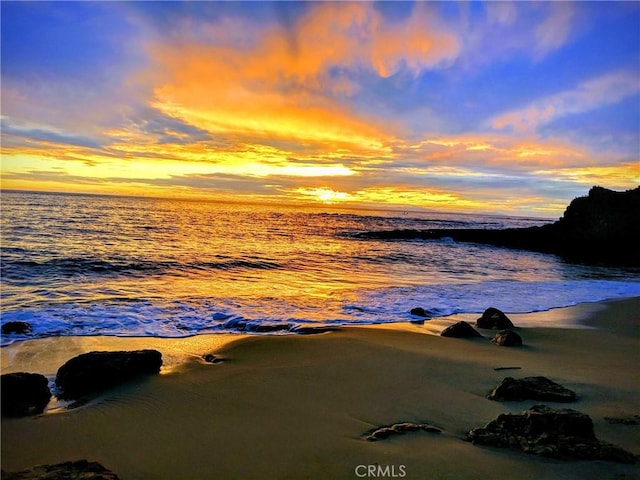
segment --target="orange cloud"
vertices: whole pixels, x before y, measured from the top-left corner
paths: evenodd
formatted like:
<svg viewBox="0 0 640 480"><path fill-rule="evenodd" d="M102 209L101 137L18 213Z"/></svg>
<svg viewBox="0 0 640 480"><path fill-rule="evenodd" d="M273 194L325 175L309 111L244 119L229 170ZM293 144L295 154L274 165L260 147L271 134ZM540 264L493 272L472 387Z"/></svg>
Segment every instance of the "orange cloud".
<svg viewBox="0 0 640 480"><path fill-rule="evenodd" d="M241 47L227 43L213 44L191 41L168 45L161 43L150 44L148 49L153 67L144 78L155 85L153 107L171 116L213 133L294 139L301 142L323 143L327 152L343 149L357 153L386 153L396 125L360 115L339 101L339 95L348 95L359 89L354 80L331 69L372 69L382 76L388 76L403 68L414 71L438 65L455 57L459 49L456 37L439 27L425 6L419 5L409 19L395 24L386 24L371 3L347 3L339 6L319 3L313 5L309 13L288 29L281 26L264 27L258 43ZM248 22L244 25L222 23L219 28L261 28Z"/></svg>

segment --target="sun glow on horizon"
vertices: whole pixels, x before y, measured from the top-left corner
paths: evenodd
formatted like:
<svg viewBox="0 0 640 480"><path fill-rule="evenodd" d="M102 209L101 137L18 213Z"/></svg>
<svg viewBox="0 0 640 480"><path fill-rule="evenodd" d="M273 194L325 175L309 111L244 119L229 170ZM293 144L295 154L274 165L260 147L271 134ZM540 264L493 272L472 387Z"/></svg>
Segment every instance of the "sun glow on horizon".
<svg viewBox="0 0 640 480"><path fill-rule="evenodd" d="M161 10L155 3L89 3L39 4L38 14L22 2L2 2L2 112L1 121L2 188L226 199L242 201L393 206L513 214L560 214L567 202L597 184L622 191L640 185L640 117L636 109L640 86L640 30L640 5L591 3L501 4L487 1L474 4L346 2L337 9L325 2L167 2ZM99 20L105 29L87 28ZM77 45L73 56L66 45Z"/></svg>

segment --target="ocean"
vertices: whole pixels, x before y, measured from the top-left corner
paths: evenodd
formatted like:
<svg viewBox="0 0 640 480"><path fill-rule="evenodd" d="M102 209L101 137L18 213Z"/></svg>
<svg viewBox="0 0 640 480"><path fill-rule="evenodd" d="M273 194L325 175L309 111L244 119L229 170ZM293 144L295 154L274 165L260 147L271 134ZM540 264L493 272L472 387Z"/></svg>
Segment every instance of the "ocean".
<svg viewBox="0 0 640 480"><path fill-rule="evenodd" d="M2 346L26 338L73 335L98 335L180 337L217 332L246 332L258 334L290 334L300 325L343 325L417 321L409 310L422 306L432 319L461 313L480 313L491 305L509 313L535 312L600 300L640 296L640 270L573 264L553 255L443 240L388 241L354 238L355 233L374 230L401 229L522 227L549 223L548 219L422 212L351 210L332 205L313 207L250 205L184 200L3 191L1 198L1 322L28 321L34 329L28 336L2 335Z"/></svg>

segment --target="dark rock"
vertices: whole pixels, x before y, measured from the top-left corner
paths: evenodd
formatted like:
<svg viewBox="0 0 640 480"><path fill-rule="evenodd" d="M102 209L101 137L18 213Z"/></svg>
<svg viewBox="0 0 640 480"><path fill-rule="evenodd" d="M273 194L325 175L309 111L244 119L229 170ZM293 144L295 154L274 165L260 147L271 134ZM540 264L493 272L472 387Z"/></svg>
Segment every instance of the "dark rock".
<svg viewBox="0 0 640 480"><path fill-rule="evenodd" d="M552 409L544 405L537 405L518 414L501 414L484 427L471 430L467 438L475 444L506 448L519 449L523 452L556 458L586 460L602 460L626 463L636 463L637 457L617 446L597 440L590 417L580 412L569 409Z"/></svg>
<svg viewBox="0 0 640 480"><path fill-rule="evenodd" d="M500 310L491 306L490 308L486 309L481 317L476 320L476 327L486 329L494 329L503 330L515 327L514 326L510 319Z"/></svg>
<svg viewBox="0 0 640 480"><path fill-rule="evenodd" d="M291 324L265 324L261 323L259 324L247 324L246 331L260 333L269 333L288 330L291 328Z"/></svg>
<svg viewBox="0 0 640 480"><path fill-rule="evenodd" d="M409 422L402 422L404 423L399 423L389 426L380 427L367 434L366 440L371 441L375 441L387 438L392 435L399 434L403 434L407 432L420 431L424 431L432 433L440 433L443 431L439 428L425 423L418 424Z"/></svg>
<svg viewBox="0 0 640 480"><path fill-rule="evenodd" d="M36 466L32 469L18 472L2 472L2 479L5 480L103 480L120 480L117 475L96 462L89 462L85 460L78 461L61 463L62 464Z"/></svg>
<svg viewBox="0 0 640 480"><path fill-rule="evenodd" d="M32 326L28 322L18 321L11 321L2 325L2 333L5 334L17 333L18 334L25 334L31 332Z"/></svg>
<svg viewBox="0 0 640 480"><path fill-rule="evenodd" d="M141 375L150 375L159 373L162 362L162 354L155 350L140 350L138 351L101 352L92 352L80 355L69 360L58 370L55 382L60 389L59 399L77 399L86 395L97 393L131 380Z"/></svg>
<svg viewBox="0 0 640 480"><path fill-rule="evenodd" d="M291 327L290 331L297 334L304 335L322 334L323 333L338 331L341 329L337 327L319 326L296 326L292 328Z"/></svg>
<svg viewBox="0 0 640 480"><path fill-rule="evenodd" d="M514 401L535 400L559 402L572 402L576 400L576 394L563 386L542 376L528 377L519 379L515 379L511 377L507 377L498 384L490 394L488 398L492 400L501 401Z"/></svg>
<svg viewBox="0 0 640 480"><path fill-rule="evenodd" d="M413 315L421 317L428 317L428 315L424 308L420 307L416 307L411 309L410 314Z"/></svg>
<svg viewBox="0 0 640 480"><path fill-rule="evenodd" d="M522 339L519 334L511 330L506 330L499 333L492 339L492 343L493 343L499 346L520 346L523 344Z"/></svg>
<svg viewBox="0 0 640 480"><path fill-rule="evenodd" d="M604 420L608 423L612 424L627 425L640 425L640 415L627 415L629 416L613 417L604 417Z"/></svg>
<svg viewBox="0 0 640 480"><path fill-rule="evenodd" d="M203 356L203 360L208 363L216 364L217 363L223 362L223 359L219 358L212 354L207 354Z"/></svg>
<svg viewBox="0 0 640 480"><path fill-rule="evenodd" d="M5 374L0 377L1 411L3 416L17 417L38 414L43 412L51 397L51 393L48 384L47 378L40 374L20 372Z"/></svg>
<svg viewBox="0 0 640 480"><path fill-rule="evenodd" d="M504 247L558 254L574 261L632 266L640 266L640 224L640 187L623 192L618 192L595 186L589 192L588 196L574 199L566 209L562 218L553 223L537 227L501 229L455 229L399 230L364 232L354 235L359 238L380 239L443 239L449 237L458 242L472 242Z"/></svg>
<svg viewBox="0 0 640 480"><path fill-rule="evenodd" d="M463 321L460 321L446 328L441 332L441 336L447 337L460 338L479 337L483 336L468 323Z"/></svg>

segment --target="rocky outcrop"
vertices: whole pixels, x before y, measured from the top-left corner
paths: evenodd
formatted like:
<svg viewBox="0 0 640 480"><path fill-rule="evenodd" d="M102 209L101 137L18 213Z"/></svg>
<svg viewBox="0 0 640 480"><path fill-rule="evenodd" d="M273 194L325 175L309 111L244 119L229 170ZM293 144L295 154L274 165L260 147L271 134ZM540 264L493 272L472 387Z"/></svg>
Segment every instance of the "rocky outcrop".
<svg viewBox="0 0 640 480"><path fill-rule="evenodd" d="M43 412L52 395L48 386L48 379L41 374L20 372L5 374L0 377L1 406L2 416L17 417L39 414Z"/></svg>
<svg viewBox="0 0 640 480"><path fill-rule="evenodd" d="M636 247L640 242L640 187L623 192L618 192L595 186L589 192L588 196L574 199L566 209L563 216L555 223L536 227L504 229L457 229L401 230L363 232L355 236L359 238L386 239L439 239L450 238L456 241L488 244L496 246L529 250L559 254L570 260L621 265L640 266L640 249Z"/></svg>
<svg viewBox="0 0 640 480"><path fill-rule="evenodd" d="M517 401L532 400L562 402L572 402L576 400L576 393L568 389L557 383L542 376L519 378L505 377L493 390L487 398L498 401Z"/></svg>
<svg viewBox="0 0 640 480"><path fill-rule="evenodd" d="M6 480L104 480L120 480L117 475L96 462L89 462L85 460L78 461L61 463L62 464L36 466L32 469L18 472L8 472L2 471L1 479Z"/></svg>
<svg viewBox="0 0 640 480"><path fill-rule="evenodd" d="M451 325L443 330L440 335L445 337L462 338L479 337L483 336L468 323L463 321L460 321L452 325Z"/></svg>
<svg viewBox="0 0 640 480"><path fill-rule="evenodd" d="M625 425L640 425L640 415L624 415L626 416L610 417L604 417L604 420L608 423L612 424Z"/></svg>
<svg viewBox="0 0 640 480"><path fill-rule="evenodd" d="M537 405L518 414L501 414L484 427L471 430L467 438L475 444L498 447L517 449L527 453L556 458L583 460L601 460L625 463L636 463L637 457L617 446L598 440L595 435L591 418L583 413L569 409L554 410L544 405Z"/></svg>
<svg viewBox="0 0 640 480"><path fill-rule="evenodd" d="M522 339L519 334L511 330L506 330L499 333L492 339L492 343L493 343L499 346L505 346L510 347L517 346L521 346L523 343Z"/></svg>
<svg viewBox="0 0 640 480"><path fill-rule="evenodd" d="M14 333L18 334L22 334L31 333L32 327L28 322L18 321L11 321L2 325L1 330L2 328L2 334L10 334Z"/></svg>
<svg viewBox="0 0 640 480"><path fill-rule="evenodd" d="M410 314L416 316L427 318L428 316L427 312L421 307L415 307L410 310Z"/></svg>
<svg viewBox="0 0 640 480"><path fill-rule="evenodd" d="M486 329L494 329L503 330L515 327L514 326L510 319L500 310L494 307L490 307L486 309L481 317L476 320L476 327Z"/></svg>
<svg viewBox="0 0 640 480"><path fill-rule="evenodd" d="M339 331L340 329L339 327L323 326L296 326L290 329L292 333L303 335L308 335L321 334L323 333Z"/></svg>
<svg viewBox="0 0 640 480"><path fill-rule="evenodd" d="M150 375L159 373L162 363L162 354L155 350L140 350L138 351L97 352L86 353L73 358L67 362L58 370L55 382L60 391L58 397L67 400L74 400L92 394L98 393L131 380L142 375Z"/></svg>
<svg viewBox="0 0 640 480"><path fill-rule="evenodd" d="M423 431L431 433L441 433L442 431L440 428L424 423L419 424L410 422L404 422L402 423L397 423L390 426L385 426L377 428L366 435L366 440L371 441L375 441L388 438L390 435L404 434L408 432Z"/></svg>

